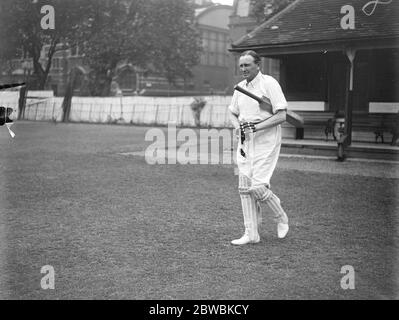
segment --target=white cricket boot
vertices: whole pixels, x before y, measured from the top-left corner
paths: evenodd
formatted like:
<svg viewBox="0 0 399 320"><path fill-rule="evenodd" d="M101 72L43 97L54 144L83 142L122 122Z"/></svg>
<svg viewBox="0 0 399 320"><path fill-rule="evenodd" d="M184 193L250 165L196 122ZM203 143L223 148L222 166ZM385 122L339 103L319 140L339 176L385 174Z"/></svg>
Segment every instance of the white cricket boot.
<svg viewBox="0 0 399 320"><path fill-rule="evenodd" d="M288 223L278 223L277 228L278 239L279 238L285 238L289 230L289 226Z"/></svg>
<svg viewBox="0 0 399 320"><path fill-rule="evenodd" d="M245 233L240 239L236 239L231 241L231 244L236 245L243 245L251 243L256 243L260 242L260 239L259 234L255 240L251 240L248 234L249 233Z"/></svg>

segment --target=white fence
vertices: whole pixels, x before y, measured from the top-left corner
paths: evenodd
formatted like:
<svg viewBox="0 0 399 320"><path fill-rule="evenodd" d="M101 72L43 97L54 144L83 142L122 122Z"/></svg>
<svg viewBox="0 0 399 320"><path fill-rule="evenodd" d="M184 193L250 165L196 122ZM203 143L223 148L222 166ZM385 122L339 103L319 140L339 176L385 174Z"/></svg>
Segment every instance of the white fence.
<svg viewBox="0 0 399 320"><path fill-rule="evenodd" d="M190 104L194 101L194 97L156 97L130 96L128 97L73 97L69 120L75 122L143 124L153 125L165 125L173 123L179 126L195 126L195 119ZM42 121L62 121L62 107L63 97L54 97L49 92L28 91L26 109L22 119ZM227 109L232 96L204 96L203 99L207 102L201 114L200 120L201 126L218 127L231 127ZM321 111L325 110L325 102L315 101L311 102L305 101L289 101L289 109L297 111ZM0 91L0 105L14 108L13 118L17 117L19 91Z"/></svg>
<svg viewBox="0 0 399 320"><path fill-rule="evenodd" d="M195 126L195 119L192 111L190 105L195 99L191 97L145 97L135 96L133 97L73 97L72 100L70 116L69 120L73 122L114 123L151 124L158 124L163 125L174 123L178 126ZM23 118L26 120L49 121L62 121L62 107L63 97L49 97L47 98L27 99L25 113ZM227 110L229 104L231 100L231 96L208 96L202 97L207 102L201 114L200 122L202 126L221 127L231 126ZM0 95L0 102L5 106L14 108L16 116L18 107L18 93L15 94Z"/></svg>
<svg viewBox="0 0 399 320"><path fill-rule="evenodd" d="M50 121L51 120L58 121L62 121L62 105L63 97L52 97L45 99L39 99L34 101L27 99L25 111L23 119L28 120Z"/></svg>

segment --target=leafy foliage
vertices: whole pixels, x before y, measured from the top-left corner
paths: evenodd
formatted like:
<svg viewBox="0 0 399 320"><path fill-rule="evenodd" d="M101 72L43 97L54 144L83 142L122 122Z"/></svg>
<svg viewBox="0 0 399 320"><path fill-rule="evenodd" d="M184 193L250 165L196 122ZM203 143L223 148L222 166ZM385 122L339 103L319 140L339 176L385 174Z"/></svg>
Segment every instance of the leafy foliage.
<svg viewBox="0 0 399 320"><path fill-rule="evenodd" d="M207 102L203 98L199 97L194 97L194 101L190 104L194 117L196 126L199 127L200 125L200 117L201 113Z"/></svg>
<svg viewBox="0 0 399 320"><path fill-rule="evenodd" d="M79 29L78 35L81 51L84 55L84 62L89 66L92 71L90 74L90 90L93 95L107 95L118 63L125 60L132 62L136 65L141 65L147 60L145 54L147 43L145 40L145 35L140 31L145 25L145 9L143 0L133 0L128 3L118 0L89 0L90 5L89 10L85 14L85 18Z"/></svg>
<svg viewBox="0 0 399 320"><path fill-rule="evenodd" d="M89 88L92 95L108 95L113 77L116 75L118 63L128 63L138 68L154 70L167 78L172 84L176 78L189 78L191 67L198 63L201 48L199 36L194 26L194 9L190 3L184 0L38 0L36 4L29 0L2 0L0 4L0 59L7 60L30 56L33 61L36 88L44 88L54 54L58 50L79 44L80 52L84 54L84 63L90 67ZM55 30L42 30L40 24L43 15L39 9L44 5L52 5L55 10ZM40 54L45 43L50 45L44 64L40 58Z"/></svg>
<svg viewBox="0 0 399 320"><path fill-rule="evenodd" d="M199 62L199 56L201 49L200 37L194 25L194 14L192 8L183 0L171 0L167 1L161 0L152 0L154 8L158 8L151 17L153 29L152 33L156 34L152 54L155 58L153 62L155 69L159 71L167 78L169 82L173 82L177 77L186 78L191 76L191 67Z"/></svg>
<svg viewBox="0 0 399 320"><path fill-rule="evenodd" d="M78 0L38 0L34 2L30 0L2 0L0 6L0 59L8 61L12 59L30 57L33 61L33 67L34 81L30 83L30 87L38 89L42 89L45 85L51 66L52 58L55 52L62 49L59 44L70 45L76 41L74 36L81 19L81 13L86 11L88 1ZM41 28L41 20L44 16L40 11L43 5L52 5L55 9L55 30L49 29L45 30ZM49 45L49 49L44 60L44 62L40 61L40 55L43 45Z"/></svg>
<svg viewBox="0 0 399 320"><path fill-rule="evenodd" d="M177 77L185 78L191 75L190 71L191 67L198 63L200 50L199 36L194 27L194 10L185 0L135 0L125 1L115 0L111 1L101 0L96 1L97 7L90 14L82 28L81 36L84 42L85 61L93 71L91 84L92 94L97 95L105 95L109 93L109 88L113 78L116 74L118 63L124 62L143 69L151 69L166 77L171 84Z"/></svg>

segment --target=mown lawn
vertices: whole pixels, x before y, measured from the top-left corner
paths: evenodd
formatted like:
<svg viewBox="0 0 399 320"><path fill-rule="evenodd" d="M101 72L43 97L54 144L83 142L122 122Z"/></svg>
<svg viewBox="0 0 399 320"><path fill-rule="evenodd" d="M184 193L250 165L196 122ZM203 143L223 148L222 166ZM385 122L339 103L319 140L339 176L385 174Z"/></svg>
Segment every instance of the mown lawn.
<svg viewBox="0 0 399 320"><path fill-rule="evenodd" d="M346 164L332 163L326 160L315 162L316 171L309 169L310 160L282 158L272 180L273 190L280 198L290 218L291 228L286 240L277 239L274 221L265 207L260 244L237 247L230 245L231 240L241 236L243 229L242 216L233 165L148 165L142 156L120 156L120 152L141 151L148 142L143 141L146 127L21 122L15 125L16 139L11 142L5 131L0 133L0 208L1 254L0 297L4 299L369 299L385 299L398 298L398 228L397 176L378 175L379 171L398 170L388 163L373 174L373 164L361 164L364 174L356 163ZM340 285L341 267L349 264L355 268L355 290L343 290ZM55 268L55 290L44 290L40 288L41 268L46 264Z"/></svg>

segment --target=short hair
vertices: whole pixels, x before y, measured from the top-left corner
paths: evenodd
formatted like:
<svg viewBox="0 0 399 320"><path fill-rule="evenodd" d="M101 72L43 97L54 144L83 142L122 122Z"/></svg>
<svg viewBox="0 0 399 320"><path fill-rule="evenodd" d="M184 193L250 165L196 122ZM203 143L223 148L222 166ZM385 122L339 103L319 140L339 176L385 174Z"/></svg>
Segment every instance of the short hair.
<svg viewBox="0 0 399 320"><path fill-rule="evenodd" d="M252 50L246 50L248 51L244 51L241 55L242 58L242 56L246 56L248 55L253 57L254 58L254 62L259 65L261 61L261 60L260 56L254 51Z"/></svg>

